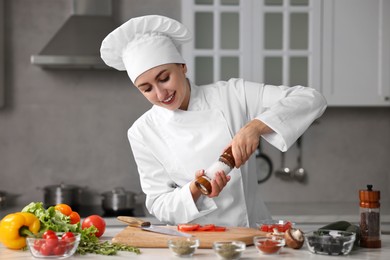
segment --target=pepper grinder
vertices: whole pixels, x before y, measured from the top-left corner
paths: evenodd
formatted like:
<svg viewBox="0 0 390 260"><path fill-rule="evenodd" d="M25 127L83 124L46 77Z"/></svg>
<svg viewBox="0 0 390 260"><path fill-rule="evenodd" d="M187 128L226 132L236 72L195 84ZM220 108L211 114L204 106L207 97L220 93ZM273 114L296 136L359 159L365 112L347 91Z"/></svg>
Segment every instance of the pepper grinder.
<svg viewBox="0 0 390 260"><path fill-rule="evenodd" d="M231 146L225 150L223 154L220 155L219 159L215 162L208 168L205 171L205 175L201 176L195 180L195 184L202 194L207 195L211 193L212 191L211 181L214 177L217 172L219 171L223 171L226 175L230 173L231 171L235 166L235 161L232 153L232 149Z"/></svg>
<svg viewBox="0 0 390 260"><path fill-rule="evenodd" d="M368 248L381 248L381 244L380 215L380 191L376 191L372 189L373 185L367 185L367 190L359 190L360 208L360 230L361 234L360 239L360 246Z"/></svg>

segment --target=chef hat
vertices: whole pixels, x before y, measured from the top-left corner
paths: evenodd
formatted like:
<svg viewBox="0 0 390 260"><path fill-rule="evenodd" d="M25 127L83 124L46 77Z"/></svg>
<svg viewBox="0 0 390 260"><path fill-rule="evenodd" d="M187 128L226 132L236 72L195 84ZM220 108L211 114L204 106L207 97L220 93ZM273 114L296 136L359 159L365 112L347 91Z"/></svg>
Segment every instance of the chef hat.
<svg viewBox="0 0 390 260"><path fill-rule="evenodd" d="M176 63L184 64L185 62L176 47L181 44L190 40L191 36L187 28L177 21L167 17L155 15L150 15L133 18L114 30L103 40L100 51L102 60L109 66L121 71L126 70L133 83L139 75L150 69L163 64Z"/></svg>

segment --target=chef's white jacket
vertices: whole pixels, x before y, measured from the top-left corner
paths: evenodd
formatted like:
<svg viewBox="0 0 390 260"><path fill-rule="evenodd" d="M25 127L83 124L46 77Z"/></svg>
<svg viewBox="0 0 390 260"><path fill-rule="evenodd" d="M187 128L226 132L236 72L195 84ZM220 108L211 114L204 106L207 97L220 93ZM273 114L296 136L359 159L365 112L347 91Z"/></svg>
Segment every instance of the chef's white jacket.
<svg viewBox="0 0 390 260"><path fill-rule="evenodd" d="M249 226L254 227L259 220L271 217L261 198L255 196L258 187L256 170L255 155L239 168L230 172L231 179L218 197L212 198L203 195L194 203L188 186L195 177L195 171L206 168L215 162L240 128L253 119L259 119L273 129L274 133L261 136L279 150L286 151L317 117L322 115L326 107L326 102L322 95L312 88L299 86L291 87L259 84L238 79L233 79L199 87L191 83L191 94L188 111L178 110L172 111L155 105L135 122L128 131L128 137L138 169L142 189L146 196L146 209L160 221L170 224L189 223L212 224L227 226Z"/></svg>

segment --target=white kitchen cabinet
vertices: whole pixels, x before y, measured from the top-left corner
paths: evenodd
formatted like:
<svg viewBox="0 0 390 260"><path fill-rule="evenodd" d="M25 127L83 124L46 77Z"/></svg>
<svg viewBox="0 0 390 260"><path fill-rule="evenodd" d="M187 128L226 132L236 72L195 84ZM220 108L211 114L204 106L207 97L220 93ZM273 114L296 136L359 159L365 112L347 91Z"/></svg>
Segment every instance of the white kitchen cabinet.
<svg viewBox="0 0 390 260"><path fill-rule="evenodd" d="M4 72L4 45L4 1L0 0L0 108L4 107L5 101L5 88L4 83L5 85Z"/></svg>
<svg viewBox="0 0 390 260"><path fill-rule="evenodd" d="M241 77L249 81L262 82L275 85L299 85L312 86L319 90L320 54L320 11L321 1L306 0L182 0L182 21L194 34L194 42L182 46L183 55L188 65L188 77L198 84L205 84L220 80L226 80L233 77Z"/></svg>
<svg viewBox="0 0 390 260"><path fill-rule="evenodd" d="M390 106L390 1L386 0L328 0L323 2L323 30L322 63L322 83L321 90L325 96L330 106Z"/></svg>
<svg viewBox="0 0 390 260"><path fill-rule="evenodd" d="M249 80L271 84L295 85L299 84L315 88L323 93L330 106L390 106L390 15L390 0L384 0L223 0L182 0L182 20L194 33L194 42L183 46L183 55L189 66L189 77L198 84L204 84L219 80L225 80L231 77L242 77Z"/></svg>

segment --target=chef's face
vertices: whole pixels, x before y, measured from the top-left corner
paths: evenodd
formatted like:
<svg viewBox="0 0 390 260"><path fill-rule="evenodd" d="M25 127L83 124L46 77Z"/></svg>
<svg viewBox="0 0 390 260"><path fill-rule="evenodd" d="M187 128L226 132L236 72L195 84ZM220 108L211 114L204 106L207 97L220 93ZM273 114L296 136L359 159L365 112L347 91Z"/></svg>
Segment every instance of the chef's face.
<svg viewBox="0 0 390 260"><path fill-rule="evenodd" d="M187 68L185 64L172 64L174 63L157 66L145 72L138 77L137 78L134 84L140 91L152 104L166 108L170 110L177 110L175 109L187 110L189 101L190 93L189 84L186 77Z"/></svg>

